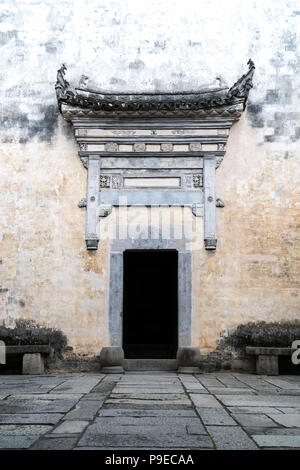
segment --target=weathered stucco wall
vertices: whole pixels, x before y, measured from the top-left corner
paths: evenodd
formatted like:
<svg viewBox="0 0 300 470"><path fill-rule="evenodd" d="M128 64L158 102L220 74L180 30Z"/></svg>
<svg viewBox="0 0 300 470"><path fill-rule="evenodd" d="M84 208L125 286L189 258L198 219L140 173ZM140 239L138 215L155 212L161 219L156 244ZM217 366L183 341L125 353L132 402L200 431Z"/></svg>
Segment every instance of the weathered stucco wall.
<svg viewBox="0 0 300 470"><path fill-rule="evenodd" d="M0 318L12 327L16 318L27 318L62 330L77 353L93 355L108 343L107 316L109 261L109 243L101 242L97 253L86 252L84 241L84 209L77 208L77 203L86 193L86 171L79 161L72 131L58 113L54 88L57 69L63 61L68 64L68 79L76 83L82 74L88 76L88 86L113 91L185 91L225 82L230 86L246 69L246 62L250 56L256 64L254 83L244 116L231 130L225 158L217 173L217 195L225 201L226 207L218 210L218 250L213 253L195 249L193 261L193 343L206 351L214 349L219 336L235 325L248 321L294 319L299 317L299 218L299 148L300 126L299 87L299 6L297 1L233 1L226 4L222 1L150 1L85 1L80 0L25 2L11 0L0 4L0 45L2 64L0 75L1 131L0 165L1 177L1 236L0 253L1 265Z"/></svg>

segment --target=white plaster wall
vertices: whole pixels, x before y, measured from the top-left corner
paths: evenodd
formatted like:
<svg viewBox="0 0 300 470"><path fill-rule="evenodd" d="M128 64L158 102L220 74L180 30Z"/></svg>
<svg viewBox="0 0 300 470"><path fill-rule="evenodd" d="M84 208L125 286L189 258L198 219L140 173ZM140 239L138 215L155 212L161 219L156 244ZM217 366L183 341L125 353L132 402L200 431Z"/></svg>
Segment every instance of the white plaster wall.
<svg viewBox="0 0 300 470"><path fill-rule="evenodd" d="M1 112L0 185L1 263L0 318L11 326L17 318L27 318L59 328L66 333L70 345L83 354L96 354L107 341L107 319L108 249L104 242L98 253L86 253L84 242L84 209L77 209L77 203L86 193L86 171L79 162L72 130L58 113L54 87L57 69L65 61L69 81L76 86L82 74L88 77L87 86L107 91L139 92L146 91L187 91L222 83L233 84L247 69L247 60L251 57L257 66L245 116L232 129L224 161L217 173L217 196L225 199L226 207L218 210L219 246L215 254L199 250L193 260L194 278L194 304L193 343L209 350L214 349L220 334L241 322L263 319L280 321L299 317L299 139L300 133L299 80L299 3L293 0L229 1L156 0L100 1L67 0L56 3L51 1L10 1L0 2L0 100Z"/></svg>

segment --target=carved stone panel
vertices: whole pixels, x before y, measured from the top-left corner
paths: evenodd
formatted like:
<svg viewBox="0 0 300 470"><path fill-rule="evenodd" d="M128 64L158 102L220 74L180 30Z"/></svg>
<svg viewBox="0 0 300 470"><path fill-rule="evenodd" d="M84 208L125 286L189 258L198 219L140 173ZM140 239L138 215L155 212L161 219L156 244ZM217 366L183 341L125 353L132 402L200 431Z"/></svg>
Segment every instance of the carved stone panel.
<svg viewBox="0 0 300 470"><path fill-rule="evenodd" d="M246 104L255 68L251 58L248 63L249 69L231 88L219 88L212 90L200 90L194 93L130 94L105 94L70 86L65 77L66 69L64 64L58 71L55 87L60 111L66 119L72 122L79 147L79 155L84 167L88 169L88 191L85 204L80 202L81 207L86 206L86 241L88 249L97 249L98 244L97 227L98 218L110 214L110 206L120 205L120 197L127 201L127 205L166 205L189 206L195 216L204 217L204 239L206 249L215 249L217 244L216 227L216 207L225 207L221 200L216 200L215 189L215 173L224 158L229 131L233 123L239 119Z"/></svg>

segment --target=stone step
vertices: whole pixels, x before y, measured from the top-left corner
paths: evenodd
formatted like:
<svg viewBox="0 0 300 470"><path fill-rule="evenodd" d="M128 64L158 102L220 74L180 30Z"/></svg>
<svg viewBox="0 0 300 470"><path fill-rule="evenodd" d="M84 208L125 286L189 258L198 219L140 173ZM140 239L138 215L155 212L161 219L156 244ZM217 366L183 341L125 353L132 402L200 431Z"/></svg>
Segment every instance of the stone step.
<svg viewBox="0 0 300 470"><path fill-rule="evenodd" d="M125 359L123 362L123 366L125 370L130 371L177 371L177 359Z"/></svg>

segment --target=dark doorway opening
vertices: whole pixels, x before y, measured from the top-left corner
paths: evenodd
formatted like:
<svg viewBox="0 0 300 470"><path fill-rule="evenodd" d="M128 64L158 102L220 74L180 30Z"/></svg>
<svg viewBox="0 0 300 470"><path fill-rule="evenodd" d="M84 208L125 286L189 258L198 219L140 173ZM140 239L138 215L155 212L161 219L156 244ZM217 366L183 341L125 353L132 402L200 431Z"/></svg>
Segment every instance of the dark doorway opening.
<svg viewBox="0 0 300 470"><path fill-rule="evenodd" d="M176 357L178 342L178 253L174 250L126 250L124 254L124 279L123 312L123 347L126 359L151 358L171 359Z"/></svg>

